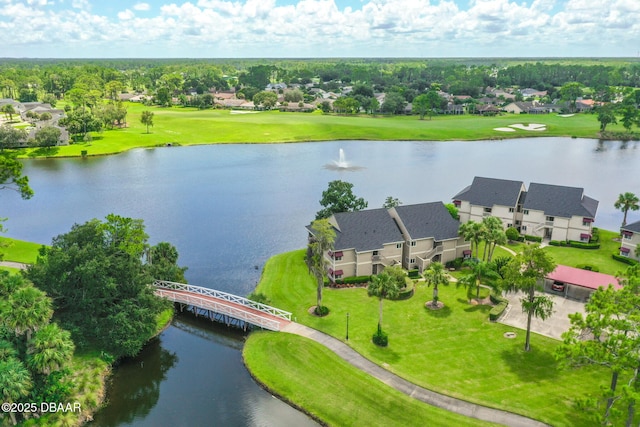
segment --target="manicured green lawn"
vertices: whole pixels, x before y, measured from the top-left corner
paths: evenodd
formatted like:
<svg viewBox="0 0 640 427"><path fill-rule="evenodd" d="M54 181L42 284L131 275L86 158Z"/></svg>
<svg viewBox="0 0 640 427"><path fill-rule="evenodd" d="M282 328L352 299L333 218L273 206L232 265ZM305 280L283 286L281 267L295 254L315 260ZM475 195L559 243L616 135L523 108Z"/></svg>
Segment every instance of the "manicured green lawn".
<svg viewBox="0 0 640 427"><path fill-rule="evenodd" d="M432 426L487 426L492 424L458 415L423 403L393 389L350 365L325 347L311 340L290 334L266 332L255 332L250 335L244 348L243 355L245 363L256 378L269 386L285 399L328 425L341 426L395 426L402 427L420 424Z"/></svg>
<svg viewBox="0 0 640 427"><path fill-rule="evenodd" d="M84 149L88 155L111 154L138 147L226 143L263 143L338 140L466 140L497 139L540 136L569 136L596 138L599 127L595 114L579 114L572 117L561 117L553 114L532 116L507 114L495 117L461 116L441 116L428 120L419 120L417 116L399 116L395 117L375 116L352 117L315 113L281 113L277 111L270 111L245 114L234 114L229 110L201 110L178 107L168 108L150 107L135 103L128 103L127 127L93 134L93 141L48 149L26 149L21 151L22 156L80 156ZM548 126L545 132L535 132L520 130L513 132L500 132L493 129L518 123L539 123ZM147 134L145 126L140 123L140 115L145 109L154 112L154 125Z"/></svg>
<svg viewBox="0 0 640 427"><path fill-rule="evenodd" d="M38 255L39 250L42 245L36 243L3 237L0 237L0 252L4 255L2 261L10 261L31 264L35 262Z"/></svg>
<svg viewBox="0 0 640 427"><path fill-rule="evenodd" d="M610 256L614 253L619 253L620 242L612 240L620 236L616 232L600 229L600 249L595 250L564 247L549 246L544 249L549 252L557 263L574 267L581 264L589 264L598 267L601 273L613 275L626 270L628 265L619 261L615 260Z"/></svg>
<svg viewBox="0 0 640 427"><path fill-rule="evenodd" d="M468 303L465 289L450 285L440 288L440 299L447 305L443 310L433 312L424 308L424 303L431 299L432 289L420 284L412 299L401 301L384 301L383 327L389 335L389 348L379 348L370 342L378 320L378 300L367 296L365 289L324 289L324 303L331 311L328 317L318 318L308 314L308 309L315 304L315 285L304 264L304 249L275 256L267 263L257 291L267 295L272 305L292 312L297 321L344 340L346 333L346 316L349 312L349 345L367 358L397 374L421 386L470 401L519 413L558 426L590 425L589 421L572 406L575 400L589 393L597 393L600 385L607 385L607 371L594 369L562 370L553 356L558 341L532 334L532 352L523 352L524 334L521 330L516 339L506 339L503 334L514 329L504 325L488 322L489 307L473 306Z"/></svg>

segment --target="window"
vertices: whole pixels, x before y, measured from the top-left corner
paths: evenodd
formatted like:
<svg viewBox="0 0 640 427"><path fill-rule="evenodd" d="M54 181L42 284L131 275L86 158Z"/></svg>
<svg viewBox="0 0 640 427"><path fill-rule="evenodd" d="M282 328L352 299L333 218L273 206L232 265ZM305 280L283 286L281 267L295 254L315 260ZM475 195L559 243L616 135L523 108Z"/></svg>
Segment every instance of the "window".
<svg viewBox="0 0 640 427"><path fill-rule="evenodd" d="M373 256L377 256L379 253L380 252L376 250L374 251L373 252Z"/></svg>
<svg viewBox="0 0 640 427"><path fill-rule="evenodd" d="M411 246L416 246L416 241L411 241Z"/></svg>
<svg viewBox="0 0 640 427"><path fill-rule="evenodd" d="M583 219L582 225L586 227L590 225L591 223L591 221L584 221Z"/></svg>
<svg viewBox="0 0 640 427"><path fill-rule="evenodd" d="M515 209L510 207L509 209L509 213L513 213L515 210Z"/></svg>
<svg viewBox="0 0 640 427"><path fill-rule="evenodd" d="M410 264L414 264L416 261L416 259L415 258L411 258L410 260Z"/></svg>
<svg viewBox="0 0 640 427"><path fill-rule="evenodd" d="M554 221L554 217L552 216L546 216L546 221L548 222L552 222Z"/></svg>
<svg viewBox="0 0 640 427"><path fill-rule="evenodd" d="M507 224L507 228L509 228L513 227L513 224L509 223Z"/></svg>
<svg viewBox="0 0 640 427"><path fill-rule="evenodd" d="M529 214L529 210L528 209L524 209L523 212L524 215L528 215Z"/></svg>
<svg viewBox="0 0 640 427"><path fill-rule="evenodd" d="M338 256L334 256L336 257L334 258L337 262L338 261L342 260L342 255Z"/></svg>
<svg viewBox="0 0 640 427"><path fill-rule="evenodd" d="M623 231L622 234L623 234L623 238L627 240L631 240L633 233L628 231Z"/></svg>
<svg viewBox="0 0 640 427"><path fill-rule="evenodd" d="M401 249L402 247L402 243L397 243L396 246L397 249Z"/></svg>
<svg viewBox="0 0 640 427"><path fill-rule="evenodd" d="M492 212L492 208L489 208L485 207L484 210L485 213L490 213Z"/></svg>
<svg viewBox="0 0 640 427"><path fill-rule="evenodd" d="M521 229L521 231L526 231L527 230L527 226L522 226Z"/></svg>
<svg viewBox="0 0 640 427"><path fill-rule="evenodd" d="M521 223L521 221L520 220L516 220L515 224L518 225L522 224Z"/></svg>

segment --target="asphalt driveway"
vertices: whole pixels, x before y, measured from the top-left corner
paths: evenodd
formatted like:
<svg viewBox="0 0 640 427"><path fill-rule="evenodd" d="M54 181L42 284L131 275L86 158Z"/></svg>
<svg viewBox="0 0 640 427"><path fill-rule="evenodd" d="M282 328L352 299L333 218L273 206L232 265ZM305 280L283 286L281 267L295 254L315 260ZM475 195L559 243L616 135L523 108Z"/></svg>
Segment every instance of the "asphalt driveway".
<svg viewBox="0 0 640 427"><path fill-rule="evenodd" d="M584 304L580 302L563 298L562 296L547 294L554 302L552 315L544 321L536 318L532 318L531 330L536 333L560 340L561 334L570 328L570 323L568 315L578 312L585 313ZM523 330L522 333L526 332L527 316L522 311L520 300L524 294L522 293L509 293L504 296L509 300L509 305L502 316L498 320L498 322L507 325Z"/></svg>

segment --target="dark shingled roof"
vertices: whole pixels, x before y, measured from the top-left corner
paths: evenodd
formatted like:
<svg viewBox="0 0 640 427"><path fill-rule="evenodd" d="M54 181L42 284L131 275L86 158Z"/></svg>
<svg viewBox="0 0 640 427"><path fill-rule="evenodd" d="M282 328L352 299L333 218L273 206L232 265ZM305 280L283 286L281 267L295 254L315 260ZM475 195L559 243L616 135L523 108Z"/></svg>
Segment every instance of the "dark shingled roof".
<svg viewBox="0 0 640 427"><path fill-rule="evenodd" d="M522 208L544 211L547 216L556 216L568 218L572 216L580 216L594 218L598 207L598 201L584 195L582 188L570 187L535 183L531 183Z"/></svg>
<svg viewBox="0 0 640 427"><path fill-rule="evenodd" d="M627 230L636 233L640 233L640 221L638 221L626 225L623 227L620 228L623 230Z"/></svg>
<svg viewBox="0 0 640 427"><path fill-rule="evenodd" d="M522 181L517 181L480 177L475 177L472 184L461 191L452 199L456 200L462 200L467 201L474 205L489 207L496 205L515 207L518 201L518 199L523 183Z"/></svg>
<svg viewBox="0 0 640 427"><path fill-rule="evenodd" d="M397 213L412 239L419 239L432 237L437 241L455 238L458 237L459 222L453 218L442 202L433 202L420 204L401 206L395 208Z"/></svg>
<svg viewBox="0 0 640 427"><path fill-rule="evenodd" d="M344 250L353 248L358 252L369 251L383 249L383 245L396 242L403 242L404 240L399 228L385 208L375 209L352 212L336 213L334 217L339 227L340 232L336 229L335 250Z"/></svg>

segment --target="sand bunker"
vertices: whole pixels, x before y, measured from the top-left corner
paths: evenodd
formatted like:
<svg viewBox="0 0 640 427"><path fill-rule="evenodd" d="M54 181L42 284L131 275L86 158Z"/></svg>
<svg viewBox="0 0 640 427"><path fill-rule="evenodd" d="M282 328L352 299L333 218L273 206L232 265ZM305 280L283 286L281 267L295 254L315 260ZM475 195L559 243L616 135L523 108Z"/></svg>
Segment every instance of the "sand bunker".
<svg viewBox="0 0 640 427"><path fill-rule="evenodd" d="M559 114L558 117L571 117L575 115L576 114Z"/></svg>
<svg viewBox="0 0 640 427"><path fill-rule="evenodd" d="M494 130L504 132L515 132L515 129L513 129L509 127L497 127L499 128L494 128Z"/></svg>
<svg viewBox="0 0 640 427"><path fill-rule="evenodd" d="M509 125L510 127L523 130L532 131L545 131L546 129L546 125L542 124L538 124L532 123L525 126L526 125L521 124L517 124Z"/></svg>
<svg viewBox="0 0 640 427"><path fill-rule="evenodd" d="M259 113L256 111L248 111L236 110L232 110L231 109L230 114L252 114Z"/></svg>

